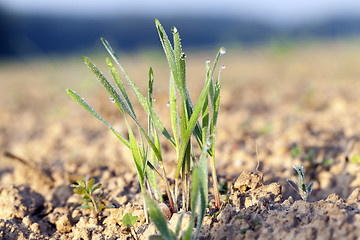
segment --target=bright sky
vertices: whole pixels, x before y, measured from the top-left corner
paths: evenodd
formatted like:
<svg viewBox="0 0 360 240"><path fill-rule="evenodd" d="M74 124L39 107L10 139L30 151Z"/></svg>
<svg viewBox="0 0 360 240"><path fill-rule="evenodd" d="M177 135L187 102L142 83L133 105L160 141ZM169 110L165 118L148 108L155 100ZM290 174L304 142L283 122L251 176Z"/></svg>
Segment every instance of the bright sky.
<svg viewBox="0 0 360 240"><path fill-rule="evenodd" d="M160 17L166 15L211 15L241 17L251 17L251 18L284 25L289 24L306 22L338 15L353 15L360 16L360 0L258 0L223 0L214 2L207 0L184 0L180 1L170 0L145 0L141 1L131 0L32 0L0 0L0 5L6 9L17 12L59 14L67 14L80 16L95 15L102 16L116 14L138 14L147 15L153 17Z"/></svg>

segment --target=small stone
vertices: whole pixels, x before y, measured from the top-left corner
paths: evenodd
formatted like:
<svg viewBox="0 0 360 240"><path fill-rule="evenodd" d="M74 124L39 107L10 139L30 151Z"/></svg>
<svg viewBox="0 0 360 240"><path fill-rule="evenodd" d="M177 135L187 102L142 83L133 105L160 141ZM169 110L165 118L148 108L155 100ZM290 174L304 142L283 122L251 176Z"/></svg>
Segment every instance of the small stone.
<svg viewBox="0 0 360 240"><path fill-rule="evenodd" d="M246 170L241 173L241 174L237 179L234 184L234 188L237 189L242 193L244 193L248 191L249 190L255 189L263 185L263 175L261 172L257 173L251 172Z"/></svg>
<svg viewBox="0 0 360 240"><path fill-rule="evenodd" d="M31 227L29 226L33 223L32 222L29 216L25 216L22 221L23 223L26 227Z"/></svg>
<svg viewBox="0 0 360 240"><path fill-rule="evenodd" d="M158 206L164 215L167 220L170 220L172 215L170 210L168 206L164 203L160 203L159 205L158 203Z"/></svg>
<svg viewBox="0 0 360 240"><path fill-rule="evenodd" d="M176 228L176 227L181 216L183 215L183 216L180 229L180 233L186 231L189 225L191 220L191 216L189 212L177 212L179 213L174 213L169 222L169 229L170 229L175 232Z"/></svg>
<svg viewBox="0 0 360 240"><path fill-rule="evenodd" d="M40 232L40 225L38 223L34 223L32 224L31 224L30 228L32 232L37 233L39 234Z"/></svg>
<svg viewBox="0 0 360 240"><path fill-rule="evenodd" d="M62 215L56 222L56 227L58 232L62 233L66 233L71 231L72 225L70 223L69 219L67 215Z"/></svg>

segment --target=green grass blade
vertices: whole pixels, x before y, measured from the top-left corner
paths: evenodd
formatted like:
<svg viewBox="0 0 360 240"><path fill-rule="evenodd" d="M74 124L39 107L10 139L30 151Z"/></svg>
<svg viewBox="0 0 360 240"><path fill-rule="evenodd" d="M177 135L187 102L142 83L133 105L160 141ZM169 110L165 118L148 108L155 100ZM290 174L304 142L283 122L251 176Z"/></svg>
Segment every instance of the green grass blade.
<svg viewBox="0 0 360 240"><path fill-rule="evenodd" d="M156 168L149 160L147 163L147 166L151 169L163 180L164 180L164 178L161 174Z"/></svg>
<svg viewBox="0 0 360 240"><path fill-rule="evenodd" d="M149 103L152 108L154 107L153 104L154 104L153 97L153 91L154 77L152 68L150 66L149 70L148 87L148 99Z"/></svg>
<svg viewBox="0 0 360 240"><path fill-rule="evenodd" d="M193 169L192 174L192 179L191 198L191 220L185 235L184 239L186 240L190 240L192 235L193 228L195 224L196 212L196 205L199 193L200 184L199 177L199 170L197 166L196 165Z"/></svg>
<svg viewBox="0 0 360 240"><path fill-rule="evenodd" d="M125 115L124 111L129 114L129 116L133 118L139 129L150 145L151 147L154 151L159 161L162 161L162 158L160 150L156 148L155 144L154 143L145 130L141 125L137 119L136 116L133 115L120 96L114 88L108 81L106 78L96 66L88 59L84 57L85 58L83 58L85 62L97 77L101 83L113 98L115 101L115 103L123 114L125 117Z"/></svg>
<svg viewBox="0 0 360 240"><path fill-rule="evenodd" d="M211 71L210 76L213 76L215 69L220 58L220 56L225 54L226 53L226 49L223 47L221 47L218 52L215 58L213 67L212 67Z"/></svg>
<svg viewBox="0 0 360 240"><path fill-rule="evenodd" d="M207 95L202 111L202 137L203 141L206 141L208 133L209 123L210 116L209 115L209 100ZM203 146L207 143L206 142L202 142ZM210 87L211 89L211 86Z"/></svg>
<svg viewBox="0 0 360 240"><path fill-rule="evenodd" d="M175 143L173 139L157 115L154 110L149 104L148 100L147 100L133 81L120 63L118 57L112 49L108 42L106 40L102 39L102 41L104 45L118 66L137 97L140 103L149 116L150 115L151 115L156 126L165 137L174 145L175 145Z"/></svg>
<svg viewBox="0 0 360 240"><path fill-rule="evenodd" d="M83 58L85 65L86 63L92 72L93 72L100 82L108 92L111 96L115 102L115 103L121 112L124 113L124 111L128 113L133 119L137 119L136 118L131 112L121 97L117 92L115 89L109 82L105 76L88 58L84 57Z"/></svg>
<svg viewBox="0 0 360 240"><path fill-rule="evenodd" d="M178 86L180 95L184 99L186 98L185 91L185 90L182 86L181 79L177 65L176 60L175 54L167 35L164 29L160 23L156 18L155 22L158 33L166 56L168 61L172 76L173 76L177 86Z"/></svg>
<svg viewBox="0 0 360 240"><path fill-rule="evenodd" d="M197 239L198 234L200 233L201 226L205 215L208 196L208 176L207 155L207 151L209 146L208 142L203 148L200 156L199 163L199 171L198 175L200 188L199 189L199 209L197 221L197 226L195 236L194 234L193 239Z"/></svg>
<svg viewBox="0 0 360 240"><path fill-rule="evenodd" d="M68 95L86 110L92 115L96 118L102 122L115 134L117 138L121 140L126 146L130 148L130 143L122 136L105 120L90 106L87 102L76 93L73 91L68 89L66 90L68 94Z"/></svg>
<svg viewBox="0 0 360 240"><path fill-rule="evenodd" d="M179 78L179 82L180 82L182 86L181 86L184 91L186 88L186 80L185 75L186 77L185 68L185 60L186 56L185 55L182 51L180 36L178 31L176 27L173 27L172 29L174 45L174 50L175 60L177 68Z"/></svg>
<svg viewBox="0 0 360 240"><path fill-rule="evenodd" d="M201 227L205 214L207 201L208 181L207 155L208 143L203 148L200 157L199 164L198 166L194 166L192 174L191 207L191 221L189 226L185 234L184 239L197 239L197 237L200 232ZM197 220L197 224L196 231L194 235L192 235L193 228L195 224L196 212L198 213ZM198 212L197 207L199 207Z"/></svg>
<svg viewBox="0 0 360 240"><path fill-rule="evenodd" d="M164 216L158 206L156 202L148 196L145 196L146 205L147 205L149 211L150 217L153 222L163 238L166 240L173 240L173 238L171 236L169 228L168 230L167 222Z"/></svg>
<svg viewBox="0 0 360 240"><path fill-rule="evenodd" d="M173 77L171 77L170 80L169 94L170 108L171 121L174 138L176 144L175 146L178 154L179 148L179 142L178 123L178 114L177 109L176 90L175 85Z"/></svg>
<svg viewBox="0 0 360 240"><path fill-rule="evenodd" d="M130 142L130 147L135 165L137 170L140 183L142 190L144 186L144 163L142 162L142 158L141 158L137 142L136 143L135 137L132 131L131 127L125 117L126 124L128 129Z"/></svg>
<svg viewBox="0 0 360 240"><path fill-rule="evenodd" d="M185 55L181 51L181 47L180 38L176 28L173 28L174 40L174 51L164 29L160 23L156 18L155 21L159 36L166 56L171 70L172 75L174 79L180 95L182 100L186 102L187 115L190 116L192 113L193 105L188 91L186 86L185 79ZM202 141L201 128L199 123L197 123L195 129L194 134L199 144Z"/></svg>
<svg viewBox="0 0 360 240"><path fill-rule="evenodd" d="M193 112L191 116L187 126L185 132L182 133L181 145L180 149L179 158L177 169L176 178L178 178L179 177L180 169L183 163L186 147L186 146L195 127L197 123L207 97L207 96L209 89L210 84L210 80L208 79L200 95Z"/></svg>
<svg viewBox="0 0 360 240"><path fill-rule="evenodd" d="M106 58L106 61L112 75L127 105L131 111L134 116L136 116L136 115L131 102L129 98L126 90L123 83L111 60L108 58Z"/></svg>

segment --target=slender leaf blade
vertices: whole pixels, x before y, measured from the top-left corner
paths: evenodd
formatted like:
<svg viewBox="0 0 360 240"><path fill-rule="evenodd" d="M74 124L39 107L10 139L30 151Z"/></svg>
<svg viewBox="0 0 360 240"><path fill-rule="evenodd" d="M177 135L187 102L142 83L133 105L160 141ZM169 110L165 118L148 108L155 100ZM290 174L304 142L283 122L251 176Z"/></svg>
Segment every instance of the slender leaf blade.
<svg viewBox="0 0 360 240"><path fill-rule="evenodd" d="M130 144L127 139L126 139L122 136L105 120L90 106L87 102L76 93L73 91L69 89L66 90L69 96L86 110L92 115L106 125L116 136L122 142L128 147L130 148Z"/></svg>
<svg viewBox="0 0 360 240"><path fill-rule="evenodd" d="M127 73L123 67L120 63L118 57L112 49L108 42L106 40L102 39L102 41L104 45L118 66L125 77L130 86L134 92L138 100L144 109L147 113L147 114L151 115L156 126L167 139L174 145L175 145L175 143L169 132L167 130L154 110L149 104L148 100L145 97L141 92L134 82Z"/></svg>
<svg viewBox="0 0 360 240"><path fill-rule="evenodd" d="M109 69L114 79L114 80L118 87L127 105L134 116L136 116L136 115L131 102L128 95L122 80L121 79L113 64L109 58L106 58L106 61Z"/></svg>

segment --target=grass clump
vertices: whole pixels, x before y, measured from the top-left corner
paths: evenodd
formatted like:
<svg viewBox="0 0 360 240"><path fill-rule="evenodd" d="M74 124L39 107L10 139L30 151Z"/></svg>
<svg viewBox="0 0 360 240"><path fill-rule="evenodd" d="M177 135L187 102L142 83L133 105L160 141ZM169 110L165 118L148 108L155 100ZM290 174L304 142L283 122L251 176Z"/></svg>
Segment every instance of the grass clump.
<svg viewBox="0 0 360 240"><path fill-rule="evenodd" d="M173 46L159 21L155 19L156 28L170 68L169 87L169 97L171 128L171 132L165 127L155 111L155 102L153 96L154 77L152 68L149 69L148 82L148 90L146 94L142 93L120 63L119 58L106 40L102 39L103 44L112 58L106 58L106 62L117 88L112 85L107 78L88 58L84 57L84 61L110 95L113 103L117 106L125 121L128 131L128 137L123 136L104 119L81 97L73 91L68 89L66 93L91 114L103 123L131 150L134 163L137 171L143 197L145 214L147 219L146 205L149 205L150 216L154 208L151 200L146 200L148 194L153 199L162 200L157 180L163 181L172 211L177 212L179 207L185 210L192 209L193 213L196 206L201 206L198 212L198 222L201 223L207 201L208 186L207 181L208 172L207 159L209 155L211 172L213 178L216 207L220 208L221 204L215 167L215 140L217 121L220 105L220 79L222 67L220 68L218 76L214 78L215 69L221 55L225 54L226 50L221 47L212 66L208 60L205 65L206 69L205 82L202 90L195 104L191 98L186 84L185 55L182 50L179 32L174 26L171 30L173 37ZM175 177L175 188L170 188L161 146L160 135L173 146L177 156L177 165ZM148 117L146 125L139 120L124 84L123 77L128 84ZM196 153L193 147L194 143L198 145L200 153ZM181 206L178 206L179 195L182 196ZM130 120L135 123L135 127L131 127ZM118 70L123 74L119 75Z"/></svg>

